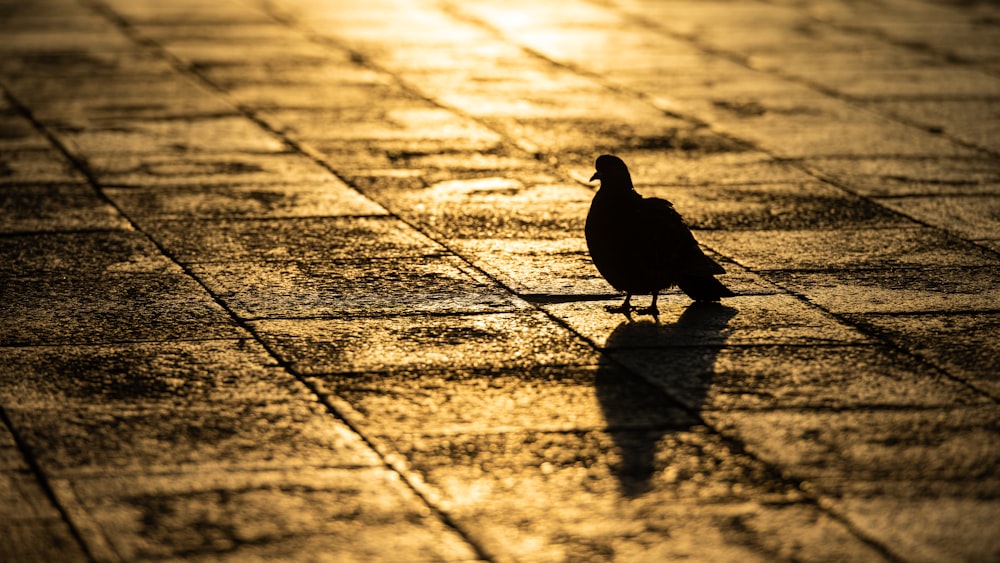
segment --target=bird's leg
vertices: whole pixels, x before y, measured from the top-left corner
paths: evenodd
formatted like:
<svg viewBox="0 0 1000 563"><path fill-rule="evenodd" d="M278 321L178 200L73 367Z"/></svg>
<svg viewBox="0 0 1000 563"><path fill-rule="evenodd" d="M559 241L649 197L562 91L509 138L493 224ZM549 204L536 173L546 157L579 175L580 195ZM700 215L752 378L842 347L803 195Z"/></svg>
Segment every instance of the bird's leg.
<svg viewBox="0 0 1000 563"><path fill-rule="evenodd" d="M652 300L650 306L647 308L641 309L637 311L640 315L647 314L652 316L658 320L658 309L657 307L658 291L654 291L652 294Z"/></svg>
<svg viewBox="0 0 1000 563"><path fill-rule="evenodd" d="M632 307L630 301L632 294L627 292L624 302L619 306L606 306L605 308L607 312L612 313L622 313L631 320L631 315Z"/></svg>

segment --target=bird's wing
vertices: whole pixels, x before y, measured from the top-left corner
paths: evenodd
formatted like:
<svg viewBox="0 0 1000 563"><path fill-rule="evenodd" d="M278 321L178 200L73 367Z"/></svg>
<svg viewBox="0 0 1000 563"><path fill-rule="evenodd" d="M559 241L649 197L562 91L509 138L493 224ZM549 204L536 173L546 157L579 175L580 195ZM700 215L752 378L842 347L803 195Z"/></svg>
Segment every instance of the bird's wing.
<svg viewBox="0 0 1000 563"><path fill-rule="evenodd" d="M643 198L641 211L642 219L638 223L642 225L644 230L643 236L653 253L656 261L661 262L678 274L693 275L697 276L722 274L726 271L716 262L704 254L681 216L669 201L659 198Z"/></svg>

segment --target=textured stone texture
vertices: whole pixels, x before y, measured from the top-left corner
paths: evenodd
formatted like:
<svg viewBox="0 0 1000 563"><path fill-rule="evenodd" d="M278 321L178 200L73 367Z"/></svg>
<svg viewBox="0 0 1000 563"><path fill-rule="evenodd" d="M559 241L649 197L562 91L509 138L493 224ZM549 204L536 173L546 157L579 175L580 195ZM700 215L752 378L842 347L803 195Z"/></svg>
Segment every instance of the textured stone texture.
<svg viewBox="0 0 1000 563"><path fill-rule="evenodd" d="M998 263L1000 13L994 4L939 0L863 2L684 0L266 1L0 0L0 559L15 561L662 561L992 561L998 552ZM715 305L695 304L674 289L662 292L658 319L608 313L621 299L593 269L583 236L595 156L607 151L627 161L639 192L672 200L738 296Z"/></svg>

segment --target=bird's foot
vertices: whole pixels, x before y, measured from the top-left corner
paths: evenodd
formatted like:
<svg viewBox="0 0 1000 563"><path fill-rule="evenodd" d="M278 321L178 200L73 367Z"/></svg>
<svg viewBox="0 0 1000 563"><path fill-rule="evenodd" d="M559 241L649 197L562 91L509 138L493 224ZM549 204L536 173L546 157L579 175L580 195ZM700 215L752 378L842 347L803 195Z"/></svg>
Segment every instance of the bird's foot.
<svg viewBox="0 0 1000 563"><path fill-rule="evenodd" d="M658 319L659 315L658 307L654 306L638 309L636 311L638 315L649 315L655 318L653 319Z"/></svg>
<svg viewBox="0 0 1000 563"><path fill-rule="evenodd" d="M616 306L608 305L605 306L605 310L609 313L616 314L622 314L631 320L631 312L636 308L626 304Z"/></svg>

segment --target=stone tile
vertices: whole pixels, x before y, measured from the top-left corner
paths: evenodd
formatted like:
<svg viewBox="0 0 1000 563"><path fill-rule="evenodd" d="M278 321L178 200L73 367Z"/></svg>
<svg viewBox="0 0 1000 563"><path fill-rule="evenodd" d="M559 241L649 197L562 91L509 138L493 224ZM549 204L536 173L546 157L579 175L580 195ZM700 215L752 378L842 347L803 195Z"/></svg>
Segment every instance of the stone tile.
<svg viewBox="0 0 1000 563"><path fill-rule="evenodd" d="M996 257L982 249L931 229L923 227L906 228L769 231L703 231L698 233L698 238L717 251L754 270L831 270L873 268L893 268L978 266L997 263Z"/></svg>
<svg viewBox="0 0 1000 563"><path fill-rule="evenodd" d="M47 30L51 32L56 31L78 31L83 30L98 31L108 31L108 24L105 19L81 7L67 2L56 0L30 7L24 6L13 6L7 10L7 16L3 23L4 29L19 29L35 31Z"/></svg>
<svg viewBox="0 0 1000 563"><path fill-rule="evenodd" d="M445 244L486 272L505 286L522 295L601 295L613 291L605 281L598 276L589 256L585 240L581 237L568 237L562 240L549 240L483 239L479 240L461 239L449 240Z"/></svg>
<svg viewBox="0 0 1000 563"><path fill-rule="evenodd" d="M69 51L30 51L10 54L0 61L0 71L7 75L39 77L95 77L106 78L120 76L163 76L175 73L175 69L161 57L151 52L133 51L123 51L71 50ZM99 20L102 25L105 20Z"/></svg>
<svg viewBox="0 0 1000 563"><path fill-rule="evenodd" d="M221 152L230 153L280 153L288 149L281 139L242 116L210 117L159 120L119 119L92 121L84 128L57 128L53 131L74 152L90 157L102 154L110 155L180 153L196 152L201 153Z"/></svg>
<svg viewBox="0 0 1000 563"><path fill-rule="evenodd" d="M540 365L587 365L596 362L596 352L570 332L537 312L489 314L310 320L275 320L255 321L250 324L263 341L297 372L308 374L447 368L517 368Z"/></svg>
<svg viewBox="0 0 1000 563"><path fill-rule="evenodd" d="M914 97L919 98L979 96L987 97L1000 95L1000 80L976 69L958 67L953 65L934 65L925 64L918 67L887 69L875 69L860 67L843 69L836 71L828 70L820 75L816 75L812 79L823 86L852 97L873 99Z"/></svg>
<svg viewBox="0 0 1000 563"><path fill-rule="evenodd" d="M246 220L193 221L189 220L144 222L144 227L176 259L185 263L195 263L263 261L297 261L305 263L326 264L336 260L357 260L361 258L417 257L442 254L444 248L394 217L380 217L279 218L258 221Z"/></svg>
<svg viewBox="0 0 1000 563"><path fill-rule="evenodd" d="M450 238L488 239L497 238L524 239L564 239L571 233L578 235L583 232L584 222L593 194L582 186L548 183L527 185L516 178L504 177L475 177L442 181L422 189L402 189L382 188L371 195L397 214L421 226Z"/></svg>
<svg viewBox="0 0 1000 563"><path fill-rule="evenodd" d="M996 141L1000 128L1000 102L995 95L992 100L979 97L969 97L972 99L927 99L923 98L890 100L880 102L876 105L880 110L917 123L931 130L941 131L948 135L995 152L1000 146ZM946 87L965 87L966 85L954 85L941 81ZM980 73L981 78L990 78L986 73ZM984 92L976 92L980 97Z"/></svg>
<svg viewBox="0 0 1000 563"><path fill-rule="evenodd" d="M593 158L598 154L624 150L676 152L684 154L696 154L743 151L748 149L746 143L738 142L707 128L674 118L636 120L592 117L588 119L543 119L521 120L511 128L513 137L527 140L528 144L520 144L531 152L546 154L567 154ZM616 100L610 97L603 104L615 104Z"/></svg>
<svg viewBox="0 0 1000 563"><path fill-rule="evenodd" d="M621 150L616 152L627 164L633 173L633 182L643 194L647 185L667 185L708 187L738 185L736 186L792 184L815 185L816 179L788 162L782 162L767 154L751 150L747 146L744 150L708 153L692 152L665 152L661 150ZM586 181L593 174L596 155L592 155L585 159L571 162L577 176Z"/></svg>
<svg viewBox="0 0 1000 563"><path fill-rule="evenodd" d="M5 233L93 229L131 229L129 222L89 186L79 185L22 185L0 186L0 232Z"/></svg>
<svg viewBox="0 0 1000 563"><path fill-rule="evenodd" d="M782 466L789 476L805 480L805 487L832 499L827 502L856 529L891 549L897 556L915 560L947 560L959 554L976 556L995 553L995 545L983 522L991 522L997 511L995 499L999 485L993 470L999 450L993 423L995 407L978 408L826 412L706 413L706 418L747 444L748 449L764 461Z"/></svg>
<svg viewBox="0 0 1000 563"><path fill-rule="evenodd" d="M76 541L64 520L48 519L21 521L6 520L0 521L0 549L10 561L47 561L84 562L92 560Z"/></svg>
<svg viewBox="0 0 1000 563"><path fill-rule="evenodd" d="M909 222L902 217L868 200L848 194L841 190L821 183L765 184L684 187L680 186L653 186L641 188L641 194L647 197L659 197L672 202L675 208L693 229L744 230L778 230L908 226Z"/></svg>
<svg viewBox="0 0 1000 563"><path fill-rule="evenodd" d="M445 245L454 250L491 276L526 299L537 302L552 302L610 298L616 292L599 274L593 265L583 237L567 237L561 240L484 239L480 240L458 239L445 241ZM708 254L725 265L727 273L722 281L739 295L777 293L776 288L757 276L744 270L709 251Z"/></svg>
<svg viewBox="0 0 1000 563"><path fill-rule="evenodd" d="M5 54L57 52L72 50L84 51L89 50L126 50L132 46L127 37L116 33L109 33L109 29L81 29L57 31L50 29L41 28L29 29L5 30L5 39L0 48Z"/></svg>
<svg viewBox="0 0 1000 563"><path fill-rule="evenodd" d="M866 315L860 320L882 332L898 345L930 361L952 375L991 395L995 398L1000 397L1000 334L1000 314L993 312L961 313L952 311L938 314L904 315Z"/></svg>
<svg viewBox="0 0 1000 563"><path fill-rule="evenodd" d="M78 170L60 154L51 150L24 150L16 151L12 150L0 152L0 192L8 190L10 186L22 188L27 184L74 184L81 183L84 179Z"/></svg>
<svg viewBox="0 0 1000 563"><path fill-rule="evenodd" d="M855 408L862 406L924 407L984 403L987 399L943 375L932 367L906 356L865 346L782 346L714 347L697 346L648 349L628 348L611 351L611 358L640 374L692 409L730 411L740 409L811 408Z"/></svg>
<svg viewBox="0 0 1000 563"><path fill-rule="evenodd" d="M89 169L103 186L207 186L255 184L322 183L331 179L331 173L313 161L300 155L287 154L205 153L161 153L144 155L126 154L95 155L88 158Z"/></svg>
<svg viewBox="0 0 1000 563"><path fill-rule="evenodd" d="M880 198L876 199L880 204L925 223L933 225L968 239L1000 239L1000 189L996 195L966 196L916 196L892 198Z"/></svg>
<svg viewBox="0 0 1000 563"><path fill-rule="evenodd" d="M986 561L1000 557L1000 550L991 539L1000 511L994 497L978 498L971 496L942 496L915 499L858 495L843 499L836 504L855 525L883 544L890 545L895 553L909 560L944 561L956 559L971 561Z"/></svg>
<svg viewBox="0 0 1000 563"><path fill-rule="evenodd" d="M192 270L235 314L245 319L274 318L312 318L332 316L366 315L485 313L518 310L525 305L454 256L430 256L432 257L369 258L356 261L320 262L204 263L195 265Z"/></svg>
<svg viewBox="0 0 1000 563"><path fill-rule="evenodd" d="M35 520L57 520L62 517L43 489L36 476L30 471L26 469L14 471L0 470L0 523L25 523Z"/></svg>
<svg viewBox="0 0 1000 563"><path fill-rule="evenodd" d="M932 157L920 158L897 158L869 156L854 158L806 158L803 164L818 174L830 178L863 196L941 195L946 194L974 194L995 195L1000 185L1000 163L993 159L979 157L957 158Z"/></svg>
<svg viewBox="0 0 1000 563"><path fill-rule="evenodd" d="M0 471L14 475L31 471L11 432L10 428L4 424L0 424Z"/></svg>
<svg viewBox="0 0 1000 563"><path fill-rule="evenodd" d="M118 553L126 560L173 558L201 560L289 560L321 557L342 561L391 560L403 553L411 560L462 561L476 559L471 547L454 531L437 519L394 473L379 467L351 469L298 469L294 471L221 472L183 473L174 475L79 479L70 482L81 504Z"/></svg>
<svg viewBox="0 0 1000 563"><path fill-rule="evenodd" d="M50 149L50 142L41 134L37 130L31 122L19 115L11 108L0 104L0 151L6 152L25 151L36 151Z"/></svg>
<svg viewBox="0 0 1000 563"><path fill-rule="evenodd" d="M8 81L7 85L18 99L29 100L33 115L45 124L62 126L87 124L90 119L119 118L128 119L235 115L236 109L221 97L194 80L174 73L168 76L115 75L93 80L88 76L21 76Z"/></svg>
<svg viewBox="0 0 1000 563"><path fill-rule="evenodd" d="M20 408L51 408L59 406L115 405L126 408L137 405L180 408L215 405L232 402L265 404L293 400L302 400L308 396L306 389L291 376L276 368L278 364L253 340L207 340L182 342L147 342L121 345L8 347L0 349L3 367L0 371L0 397L6 406Z"/></svg>
<svg viewBox="0 0 1000 563"><path fill-rule="evenodd" d="M385 147L418 147L430 144L456 149L488 150L500 143L500 138L495 132L468 118L463 117L452 111L434 106L423 100L417 99L410 107L386 108L367 115L359 115L349 122L342 114L340 121L332 122L313 112L276 110L267 112L268 121L282 124L280 129L291 138L321 146L325 143L340 141L365 141Z"/></svg>
<svg viewBox="0 0 1000 563"><path fill-rule="evenodd" d="M858 271L784 273L771 279L827 310L836 313L869 314L877 313L964 312L995 310L995 304L1000 297L995 283L998 273L997 267L963 268L951 268L929 267L923 268Z"/></svg>
<svg viewBox="0 0 1000 563"><path fill-rule="evenodd" d="M571 328L601 348L609 349L713 345L843 344L864 342L868 340L862 333L819 310L809 306L789 295L767 295L730 298L721 304L696 304L682 294L670 293L661 296L658 304L660 311L659 324L640 316L630 322L622 314L606 312L604 305L620 305L620 300L600 302L574 302L545 305L543 309L565 322ZM636 297L632 304L645 305L644 297Z"/></svg>
<svg viewBox="0 0 1000 563"><path fill-rule="evenodd" d="M145 219L245 219L349 216L356 215L386 215L385 209L337 180L323 183L276 185L211 186L189 186L173 188L109 188L104 191L130 216Z"/></svg>
<svg viewBox="0 0 1000 563"><path fill-rule="evenodd" d="M249 10L244 6L236 4L206 5L193 0L182 0L170 5L160 5L141 2L137 3L120 0L109 0L108 5L115 13L141 27L153 25L193 25L226 24L243 26L252 25L273 25L273 20L257 10Z"/></svg>
<svg viewBox="0 0 1000 563"><path fill-rule="evenodd" d="M549 122L554 125L571 122L580 123L598 116L606 116L612 119L653 122L665 119L654 108L636 99L612 93L590 80L521 56L497 65L497 59L484 61L479 67L458 70L437 68L420 72L421 85L448 106L459 108L464 112L487 122L494 128L504 130L519 141L525 140L537 147L545 147L545 142L561 138L558 148L577 146L576 142L567 145L568 138L557 135L546 135L544 123ZM499 51L510 49L510 45L500 45L490 50ZM536 134L544 136L543 144L537 144ZM414 53L404 53L409 58Z"/></svg>
<svg viewBox="0 0 1000 563"><path fill-rule="evenodd" d="M796 504L801 493L776 481L760 464L732 451L698 427L657 432L544 434L540 433L488 434L437 437L419 436L399 448L426 482L440 490L441 504L498 558L558 560L615 559L646 560L694 559L703 560L766 560L787 549L817 555L830 546L821 542L826 534L842 539L844 552L871 557L871 553L837 524L823 519L811 506ZM765 533L792 522L785 535Z"/></svg>
<svg viewBox="0 0 1000 563"><path fill-rule="evenodd" d="M174 55L189 64L200 67L246 64L248 60L260 65L286 65L291 66L323 63L331 58L327 48L323 45L311 41L277 22L269 22L264 25L217 26L213 35L204 31L205 26L171 25L154 25L144 26L144 33L155 38Z"/></svg>
<svg viewBox="0 0 1000 563"><path fill-rule="evenodd" d="M130 216L154 219L221 219L315 217L333 217L357 215L386 215L384 208L338 181L312 184L224 186L190 186L167 189L159 188L110 188L104 191Z"/></svg>
<svg viewBox="0 0 1000 563"><path fill-rule="evenodd" d="M974 242L984 248L991 250L995 253L1000 254L1000 239L990 239L986 240L979 240Z"/></svg>
<svg viewBox="0 0 1000 563"><path fill-rule="evenodd" d="M306 400L261 403L257 401L244 402L231 400L226 403L182 408L169 405L134 405L110 404L7 409L10 418L41 467L50 475L95 475L126 472L152 474L188 469L208 470L222 468L296 468L306 466L345 466L378 465L378 459L359 437L317 403Z"/></svg>
<svg viewBox="0 0 1000 563"><path fill-rule="evenodd" d="M315 111L318 120L326 120L330 109L347 110L371 109L375 100L391 95L399 95L385 77L367 69L345 68L340 75L333 75L319 64L298 65L298 68L316 69L316 76L299 75L288 78L277 77L271 81L248 81L246 76L236 75L229 76L216 71L210 73L214 82L225 85L227 94L242 106L252 108L266 116L271 116L282 111ZM232 72L233 68L242 69L249 74L261 71L253 66L224 65L219 67L209 67L210 71L217 69ZM351 81L351 76L363 77L367 73L374 78L368 81ZM270 124L285 124L279 116L266 118Z"/></svg>
<svg viewBox="0 0 1000 563"><path fill-rule="evenodd" d="M898 156L912 156L959 157L976 156L974 152L937 135L872 114L843 102L827 98L823 100L810 100L807 104L795 99L771 99L761 104L761 111L749 116L741 112L726 120L716 119L713 123L719 130L749 142L778 156L789 158Z"/></svg>
<svg viewBox="0 0 1000 563"><path fill-rule="evenodd" d="M694 419L678 408L661 392L619 368L604 363L594 366L564 366L511 369L500 368L476 370L445 369L323 376L309 379L322 395L349 418L353 424L371 435L396 437L411 433L459 435L470 433L503 432L534 430L558 432L613 428L617 430L694 424Z"/></svg>
<svg viewBox="0 0 1000 563"><path fill-rule="evenodd" d="M808 84L824 86L827 91L847 92L851 85L845 83L853 77L866 82L860 89L875 94L873 85L877 83L887 87L881 94L892 95L893 91L888 85L903 86L902 81L892 84L892 80L903 76L906 70L915 70L914 76L920 76L920 69L936 66L945 69L933 54L899 47L883 42L869 41L859 50L840 50L796 52L789 51L755 54L750 57L748 62L756 69L802 80ZM816 34L841 33L829 26L804 24L803 29ZM865 72L872 73L871 79L859 75ZM919 84L909 84L910 87L919 87Z"/></svg>
<svg viewBox="0 0 1000 563"><path fill-rule="evenodd" d="M4 274L14 277L32 277L50 275L74 275L99 276L103 274L130 273L181 273L180 268L161 253L157 247L143 234L129 230L116 231L105 231L39 234L35 233L4 237L0 237L0 263L4 263Z"/></svg>
<svg viewBox="0 0 1000 563"><path fill-rule="evenodd" d="M0 286L0 302L4 303L4 317L7 322L0 325L0 342L6 345L23 345L72 343L76 344L200 338L225 338L245 336L229 316L191 277L178 274L127 274L109 273L97 278L60 276L33 278L14 278Z"/></svg>
<svg viewBox="0 0 1000 563"><path fill-rule="evenodd" d="M787 410L764 412L729 411L706 411L704 418L723 433L746 444L748 450L765 462L784 468L786 475L807 481L820 492L838 497L855 489L863 491L866 483L896 484L900 488L917 490L921 484L948 483L973 485L979 483L995 495L1000 485L994 471L1000 457L1000 438L994 429L995 406L922 409L874 409L835 411L809 411Z"/></svg>

